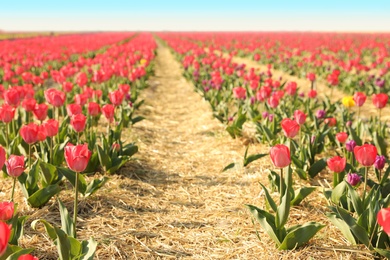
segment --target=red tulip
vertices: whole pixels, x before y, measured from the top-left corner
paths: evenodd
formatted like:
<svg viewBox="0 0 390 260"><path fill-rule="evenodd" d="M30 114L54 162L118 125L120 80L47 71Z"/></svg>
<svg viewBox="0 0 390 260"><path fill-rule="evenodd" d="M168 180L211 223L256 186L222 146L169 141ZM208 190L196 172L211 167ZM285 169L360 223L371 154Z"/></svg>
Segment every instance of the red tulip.
<svg viewBox="0 0 390 260"><path fill-rule="evenodd" d="M28 144L32 144L38 141L38 137L39 127L35 123L31 123L27 125L23 125L20 130L20 134L23 140Z"/></svg>
<svg viewBox="0 0 390 260"><path fill-rule="evenodd" d="M12 202L0 202L0 222L5 222L12 218L14 213L14 203Z"/></svg>
<svg viewBox="0 0 390 260"><path fill-rule="evenodd" d="M290 138L294 138L298 133L300 128L299 124L295 121L288 118L282 119L281 126L286 137Z"/></svg>
<svg viewBox="0 0 390 260"><path fill-rule="evenodd" d="M20 99L21 98L20 95L19 91L14 87L15 88L10 88L4 92L3 96L6 104L12 106L16 107L19 105Z"/></svg>
<svg viewBox="0 0 390 260"><path fill-rule="evenodd" d="M317 91L315 90L310 90L308 93L308 97L314 99L312 98L316 98L317 94Z"/></svg>
<svg viewBox="0 0 390 260"><path fill-rule="evenodd" d="M46 134L45 127L42 125L38 125L38 128L37 141L41 142L45 140L47 136Z"/></svg>
<svg viewBox="0 0 390 260"><path fill-rule="evenodd" d="M64 104L65 100L65 93L59 90L52 88L45 90L44 95L46 99L47 102L55 107L60 107Z"/></svg>
<svg viewBox="0 0 390 260"><path fill-rule="evenodd" d="M345 132L341 132L339 133L338 134L337 132L336 137L339 143L345 143L348 137L348 134Z"/></svg>
<svg viewBox="0 0 390 260"><path fill-rule="evenodd" d="M283 168L287 166L291 163L290 154L289 148L286 146L282 144L278 144L271 148L270 152L270 156L272 161L275 166L279 168Z"/></svg>
<svg viewBox="0 0 390 260"><path fill-rule="evenodd" d="M79 145L74 146L73 144L69 143L68 143L64 149L65 151L65 157L68 167L72 170L76 172L83 172L86 168L88 164L90 158L92 154L92 152L88 150L88 146L87 144Z"/></svg>
<svg viewBox="0 0 390 260"><path fill-rule="evenodd" d="M38 120L42 121L46 119L48 110L48 108L47 104L43 103L41 104L36 104L35 109L34 107L33 113L37 119Z"/></svg>
<svg viewBox="0 0 390 260"><path fill-rule="evenodd" d="M357 161L362 165L366 167L371 166L375 163L376 158L377 154L377 148L373 145L369 144L365 144L361 146L356 146L354 149L354 154Z"/></svg>
<svg viewBox="0 0 390 260"><path fill-rule="evenodd" d="M311 80L309 81L314 81L316 79L316 75L313 73L307 73L307 79Z"/></svg>
<svg viewBox="0 0 390 260"><path fill-rule="evenodd" d="M85 93L81 94L76 94L74 98L75 103L81 106L83 106L87 103L88 99L88 95Z"/></svg>
<svg viewBox="0 0 390 260"><path fill-rule="evenodd" d="M285 89L288 94L292 96L296 94L297 88L297 83L295 82L289 82L288 84L287 82Z"/></svg>
<svg viewBox="0 0 390 260"><path fill-rule="evenodd" d="M4 222L0 222L0 256L2 256L5 252L8 246L8 242L10 237L11 231L10 227Z"/></svg>
<svg viewBox="0 0 390 260"><path fill-rule="evenodd" d="M378 93L380 94L373 94L372 97L373 104L378 108L381 109L386 106L388 99L388 95L383 93Z"/></svg>
<svg viewBox="0 0 390 260"><path fill-rule="evenodd" d="M327 160L327 164L330 170L334 172L338 173L343 172L346 166L346 158L343 158L339 156L335 156Z"/></svg>
<svg viewBox="0 0 390 260"><path fill-rule="evenodd" d="M81 105L77 104L69 104L68 106L67 104L67 108L66 106L68 116L71 117L74 115L80 114L82 113L82 109Z"/></svg>
<svg viewBox="0 0 390 260"><path fill-rule="evenodd" d="M325 124L326 124L330 127L332 127L336 125L337 124L337 120L336 119L332 117L333 118L327 118L324 120Z"/></svg>
<svg viewBox="0 0 390 260"><path fill-rule="evenodd" d="M15 108L9 105L5 104L3 104L0 108L0 120L5 123L10 123L14 118L15 112Z"/></svg>
<svg viewBox="0 0 390 260"><path fill-rule="evenodd" d="M390 208L383 208L378 212L377 217L377 219L378 223L389 236L390 236Z"/></svg>
<svg viewBox="0 0 390 260"><path fill-rule="evenodd" d="M66 92L71 92L73 88L73 84L70 82L64 82L62 85L63 91Z"/></svg>
<svg viewBox="0 0 390 260"><path fill-rule="evenodd" d="M306 119L306 114L300 110L295 110L294 113L294 118L296 122L300 125L303 125L305 123Z"/></svg>
<svg viewBox="0 0 390 260"><path fill-rule="evenodd" d="M101 112L101 110L99 104L95 102L89 102L88 105L88 111L89 115L93 116L94 117L98 116Z"/></svg>
<svg viewBox="0 0 390 260"><path fill-rule="evenodd" d="M124 96L123 92L119 91L121 90L115 90L117 91L113 91L109 93L109 98L111 102L114 106L120 106L123 100Z"/></svg>
<svg viewBox="0 0 390 260"><path fill-rule="evenodd" d="M261 87L259 91L256 94L256 98L260 101L264 100L270 97L270 96L272 92L272 88L268 86L265 86Z"/></svg>
<svg viewBox="0 0 390 260"><path fill-rule="evenodd" d="M6 153L5 149L1 146L0 147L0 170L2 169L6 160Z"/></svg>
<svg viewBox="0 0 390 260"><path fill-rule="evenodd" d="M85 115L82 114L72 115L70 123L76 132L80 132L84 131L86 123L86 119L87 119Z"/></svg>
<svg viewBox="0 0 390 260"><path fill-rule="evenodd" d="M87 84L88 80L88 79L87 75L83 72L81 73L77 76L76 83L81 87L85 86Z"/></svg>
<svg viewBox="0 0 390 260"><path fill-rule="evenodd" d="M120 84L119 86L119 90L125 95L129 93L130 89L130 85L126 84Z"/></svg>
<svg viewBox="0 0 390 260"><path fill-rule="evenodd" d="M34 98L27 98L29 99L24 99L22 103L22 107L28 112L32 112L35 109L36 101Z"/></svg>
<svg viewBox="0 0 390 260"><path fill-rule="evenodd" d="M6 162L5 163L8 175L15 178L19 177L24 171L25 170L24 163L24 156L10 155L10 156Z"/></svg>
<svg viewBox="0 0 390 260"><path fill-rule="evenodd" d="M25 255L23 255L18 258L18 260L39 260L38 258L29 254Z"/></svg>
<svg viewBox="0 0 390 260"><path fill-rule="evenodd" d="M50 119L43 124L45 133L47 137L52 137L56 135L57 135L59 128L59 122L57 120L53 119Z"/></svg>
<svg viewBox="0 0 390 260"><path fill-rule="evenodd" d="M115 108L114 106L110 104L107 104L102 107L102 111L103 115L107 118L109 122L113 122L112 121L114 118L115 112Z"/></svg>
<svg viewBox="0 0 390 260"><path fill-rule="evenodd" d="M360 92L356 92L353 97L354 100L356 105L359 107L361 107L365 102L367 97L364 93Z"/></svg>
<svg viewBox="0 0 390 260"><path fill-rule="evenodd" d="M240 99L245 99L246 97L246 89L242 87L236 87L234 88L233 89L233 94L235 98Z"/></svg>
<svg viewBox="0 0 390 260"><path fill-rule="evenodd" d="M267 101L268 105L272 108L276 108L279 104L279 99L275 96L271 96Z"/></svg>

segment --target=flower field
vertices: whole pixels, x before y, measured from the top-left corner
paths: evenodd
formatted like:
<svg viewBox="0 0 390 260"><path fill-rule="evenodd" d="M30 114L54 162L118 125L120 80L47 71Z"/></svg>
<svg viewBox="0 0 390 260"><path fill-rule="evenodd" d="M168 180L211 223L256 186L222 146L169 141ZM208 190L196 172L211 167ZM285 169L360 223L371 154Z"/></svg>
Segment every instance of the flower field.
<svg viewBox="0 0 390 260"><path fill-rule="evenodd" d="M358 259L390 258L390 197L388 132L390 80L390 34L280 33L114 33L43 35L30 38L0 41L0 163L3 173L0 189L0 259L221 259L319 259L323 258Z"/></svg>

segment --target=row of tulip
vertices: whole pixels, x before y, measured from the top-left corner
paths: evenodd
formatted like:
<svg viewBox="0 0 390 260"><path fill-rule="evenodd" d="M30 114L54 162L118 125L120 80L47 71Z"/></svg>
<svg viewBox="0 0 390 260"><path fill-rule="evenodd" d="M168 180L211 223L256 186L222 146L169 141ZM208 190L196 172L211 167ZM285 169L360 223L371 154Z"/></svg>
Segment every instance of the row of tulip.
<svg viewBox="0 0 390 260"><path fill-rule="evenodd" d="M86 198L91 195L104 185L108 178L104 177L99 179L87 178L84 173L92 173L102 171L109 174L116 172L138 151L138 147L124 139L121 132L144 118L134 116L134 112L143 102L138 96L140 91L147 86L146 80L152 73L156 44L151 34L140 34L133 37L129 34L105 34L62 36L72 38L64 53L57 59L56 52L48 59L43 59L41 64L31 62L32 56L26 55L20 59L10 59L0 70L2 76L0 119L4 135L0 135L0 166L13 180L9 203L1 204L0 215L5 214L9 217L0 220L7 225L2 228L10 229L1 236L0 255L5 259L17 259L22 255L29 254L32 250L18 247L18 238L23 235L23 226L28 216L19 216L14 210L15 183L19 182L22 192L31 207L42 207L55 195L58 199L62 224L59 228L43 219L35 220L32 225L43 224L50 238L59 248L58 254L61 259L92 259L97 245L94 240L80 241L76 240L78 203L79 192ZM59 198L59 194L63 189L63 181L69 181L74 188L74 200L73 219ZM86 37L96 38L103 48L90 52L93 48L88 47L88 53L75 54L83 50ZM46 44L48 51L59 44L57 39L47 38ZM17 47L11 57L22 57ZM32 80L36 77L40 77L42 81ZM15 86L15 81L23 86Z"/></svg>
<svg viewBox="0 0 390 260"><path fill-rule="evenodd" d="M319 173L326 174L326 168L333 173L333 185L324 193L330 205L327 215L331 222L338 228L351 244L363 244L375 254L390 256L387 246L390 241L386 233L390 227L383 220L390 221L387 216L390 194L389 167L384 171L387 160L387 147L386 142L388 134L386 124L381 121L381 112L388 102L387 93L373 94L372 101L378 111L377 115L368 119L359 113L366 103L367 97L363 92L357 92L334 103L326 96L323 100L318 97L314 82L314 74L308 79L312 86L311 90L306 93L299 93L299 86L294 82L282 82L283 78L273 79L270 65L266 71L258 71L253 68L246 68L245 64L235 64L230 57L217 54L210 47L207 37L199 44L202 34L187 38L180 34L160 34L159 36L167 42L183 65L186 78L192 81L196 89L210 104L216 118L226 124L226 129L233 138L243 134L244 123L254 124L257 130L256 139L271 146L270 156L276 167L283 169L280 174L271 170L268 177L273 190L277 190L280 196L279 205L272 198L268 190L263 186L270 212L251 205L247 205L253 215L276 244L279 249L291 249L304 244L325 226L312 222L297 226L285 227L289 217L290 207L299 205L301 201L315 191L316 187L306 186L294 190L292 172L302 179L316 178ZM262 154L247 155L248 148L244 157L244 166L266 155ZM353 106L358 106L357 113L351 110ZM234 167L234 163L227 166L225 170ZM375 164L374 171L367 170ZM361 181L364 186L359 188ZM384 226L384 233L380 227Z"/></svg>

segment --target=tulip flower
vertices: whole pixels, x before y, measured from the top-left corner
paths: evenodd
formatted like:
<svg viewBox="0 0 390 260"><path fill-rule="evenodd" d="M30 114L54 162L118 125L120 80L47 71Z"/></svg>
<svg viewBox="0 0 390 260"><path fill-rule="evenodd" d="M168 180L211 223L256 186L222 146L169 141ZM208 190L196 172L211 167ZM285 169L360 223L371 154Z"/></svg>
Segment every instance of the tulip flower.
<svg viewBox="0 0 390 260"><path fill-rule="evenodd" d="M39 260L38 258L29 254L25 255L23 255L18 258L18 260Z"/></svg>
<svg viewBox="0 0 390 260"><path fill-rule="evenodd" d="M378 180L380 183L381 179L381 172L383 169L385 165L386 161L386 160L385 156L381 155L377 155L375 160L374 165L375 169L377 169L378 170L377 175Z"/></svg>
<svg viewBox="0 0 390 260"><path fill-rule="evenodd" d="M6 159L6 153L5 149L1 146L0 147L0 169L2 169L5 163Z"/></svg>
<svg viewBox="0 0 390 260"><path fill-rule="evenodd" d="M346 148L347 151L352 152L354 151L354 149L356 146L357 145L355 141L353 140L349 140L351 141L347 141L345 144Z"/></svg>
<svg viewBox="0 0 390 260"><path fill-rule="evenodd" d="M316 117L319 119L321 119L325 117L326 113L324 110L317 110L316 113Z"/></svg>
<svg viewBox="0 0 390 260"><path fill-rule="evenodd" d="M11 196L11 201L13 201L15 185L16 183L16 178L20 176L24 171L25 170L24 161L24 156L10 155L10 156L6 162L5 163L8 175L12 177L13 177L14 181L13 182L13 186Z"/></svg>
<svg viewBox="0 0 390 260"><path fill-rule="evenodd" d="M317 91L313 89L314 90L310 90L308 93L308 97L312 99L316 98L317 94Z"/></svg>
<svg viewBox="0 0 390 260"><path fill-rule="evenodd" d="M18 106L21 98L20 95L19 91L14 87L12 88L10 88L3 93L4 100L6 104L11 106L16 107Z"/></svg>
<svg viewBox="0 0 390 260"><path fill-rule="evenodd" d="M4 222L0 222L0 256L2 256L5 252L8 246L8 242L11 234L11 228Z"/></svg>
<svg viewBox="0 0 390 260"><path fill-rule="evenodd" d="M363 106L363 105L365 102L367 97L364 93L360 92L356 92L353 97L354 100L357 106L359 107Z"/></svg>
<svg viewBox="0 0 390 260"><path fill-rule="evenodd" d="M327 165L330 170L333 171L333 187L336 187L341 181L344 177L344 174L341 173L345 170L346 164L346 158L343 158L339 156L335 156L327 160Z"/></svg>
<svg viewBox="0 0 390 260"><path fill-rule="evenodd" d="M380 209L377 215L377 219L378 223L383 229L387 235L389 235L390 237L390 208L384 208Z"/></svg>
<svg viewBox="0 0 390 260"><path fill-rule="evenodd" d="M71 117L71 119L70 123L76 132L80 133L80 132L84 131L86 123L86 116L82 114L76 114Z"/></svg>
<svg viewBox="0 0 390 260"><path fill-rule="evenodd" d="M12 202L0 202L0 222L5 222L12 218L14 213L14 203Z"/></svg>
<svg viewBox="0 0 390 260"><path fill-rule="evenodd" d="M88 114L93 117L94 117L98 116L101 112L101 110L99 104L95 102L89 102L88 105Z"/></svg>
<svg viewBox="0 0 390 260"><path fill-rule="evenodd" d="M355 102L352 96L347 96L342 98L342 103L345 107L349 108L355 106Z"/></svg>
<svg viewBox="0 0 390 260"><path fill-rule="evenodd" d="M348 137L348 134L345 132L341 132L336 134L336 138L340 144L341 144L345 143Z"/></svg>
<svg viewBox="0 0 390 260"><path fill-rule="evenodd" d="M123 92L119 91L121 90L115 90L117 91L113 91L109 93L109 98L111 102L114 106L120 106L122 104L124 96Z"/></svg>
<svg viewBox="0 0 390 260"><path fill-rule="evenodd" d="M324 121L324 123L328 125L330 127L336 126L337 122L338 121L334 118L333 117L329 118L326 118Z"/></svg>
<svg viewBox="0 0 390 260"><path fill-rule="evenodd" d="M57 135L59 128L59 122L57 120L53 119L49 119L43 124L44 128L44 129L46 136L51 137L55 137L53 136Z"/></svg>
<svg viewBox="0 0 390 260"><path fill-rule="evenodd" d="M233 89L233 94L235 98L240 99L245 99L246 97L246 89L242 87L236 87L234 88Z"/></svg>
<svg viewBox="0 0 390 260"><path fill-rule="evenodd" d="M363 203L365 199L367 181L368 177L368 167L372 166L375 162L377 155L377 150L375 146L370 144L365 144L361 146L356 146L354 149L354 154L357 161L365 167L364 187L363 196Z"/></svg>
<svg viewBox="0 0 390 260"><path fill-rule="evenodd" d="M276 108L279 104L279 98L278 98L275 96L271 96L267 101L268 105L272 108Z"/></svg>
<svg viewBox="0 0 390 260"><path fill-rule="evenodd" d="M45 90L44 95L47 102L55 107L60 107L64 104L65 100L65 93L59 90L52 88Z"/></svg>
<svg viewBox="0 0 390 260"><path fill-rule="evenodd" d="M68 104L66 108L68 116L71 118L74 115L81 114L82 112L82 106L78 104Z"/></svg>
<svg viewBox="0 0 390 260"><path fill-rule="evenodd" d="M290 138L294 138L298 133L300 128L299 124L295 121L288 118L286 118L281 121L281 126L286 137Z"/></svg>
<svg viewBox="0 0 390 260"><path fill-rule="evenodd" d="M47 104L43 103L41 104L36 104L34 109L33 112L34 115L37 119L38 120L42 121L46 119L48 111L48 107Z"/></svg>
<svg viewBox="0 0 390 260"><path fill-rule="evenodd" d="M31 123L27 125L23 125L20 130L20 134L22 138L26 143L30 145L38 141L37 138L38 133L39 129L38 130L38 125L34 123Z"/></svg>
<svg viewBox="0 0 390 260"><path fill-rule="evenodd" d="M286 85L285 89L288 95L289 94L290 96L294 96L296 94L297 88L297 83L295 82L288 82Z"/></svg>
<svg viewBox="0 0 390 260"><path fill-rule="evenodd" d="M76 172L75 187L74 213L74 233L75 231L74 237L76 238L77 217L78 195L78 186L79 174L85 170L91 157L92 153L88 148L87 144L73 146L75 145L68 143L64 149L66 163L70 169Z"/></svg>
<svg viewBox="0 0 390 260"><path fill-rule="evenodd" d="M112 120L113 121L115 114L115 108L114 106L110 104L107 104L102 107L102 112L103 114L111 124Z"/></svg>
<svg viewBox="0 0 390 260"><path fill-rule="evenodd" d="M285 193L283 188L284 184L283 175L283 168L286 167L291 163L290 152L289 148L285 145L282 144L278 144L271 148L270 152L270 156L273 163L276 167L280 168L281 173L280 174L280 184L279 191L281 195L282 197Z"/></svg>
<svg viewBox="0 0 390 260"><path fill-rule="evenodd" d="M81 106L83 106L87 103L88 99L88 95L84 93L82 94L76 94L74 98L75 103Z"/></svg>
<svg viewBox="0 0 390 260"><path fill-rule="evenodd" d="M3 104L0 108L0 120L4 123L9 123L14 119L15 113L15 108L9 105L5 104Z"/></svg>
<svg viewBox="0 0 390 260"><path fill-rule="evenodd" d="M305 123L306 119L306 114L300 110L295 110L294 113L294 118L296 122L300 125L303 125Z"/></svg>
<svg viewBox="0 0 390 260"><path fill-rule="evenodd" d="M358 174L354 173L351 173L347 174L346 182L347 181L351 186L355 186L359 184L361 182L361 178Z"/></svg>

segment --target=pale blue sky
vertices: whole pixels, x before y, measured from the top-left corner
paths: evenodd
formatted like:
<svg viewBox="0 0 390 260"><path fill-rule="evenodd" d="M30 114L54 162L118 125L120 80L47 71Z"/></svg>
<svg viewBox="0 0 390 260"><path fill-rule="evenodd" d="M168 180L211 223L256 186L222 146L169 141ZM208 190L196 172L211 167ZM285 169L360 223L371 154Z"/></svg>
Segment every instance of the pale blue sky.
<svg viewBox="0 0 390 260"><path fill-rule="evenodd" d="M195 1L161 0L109 0L105 1L97 0L61 0L25 0L21 1L13 0L0 0L0 29L7 30L28 31L43 30L169 30L200 31L204 30L211 31L239 31L243 30L252 31L268 31L273 30L300 31L390 31L390 0L353 1L331 0L326 1L304 0L282 0L278 1L270 0L266 1L262 0L199 0Z"/></svg>

